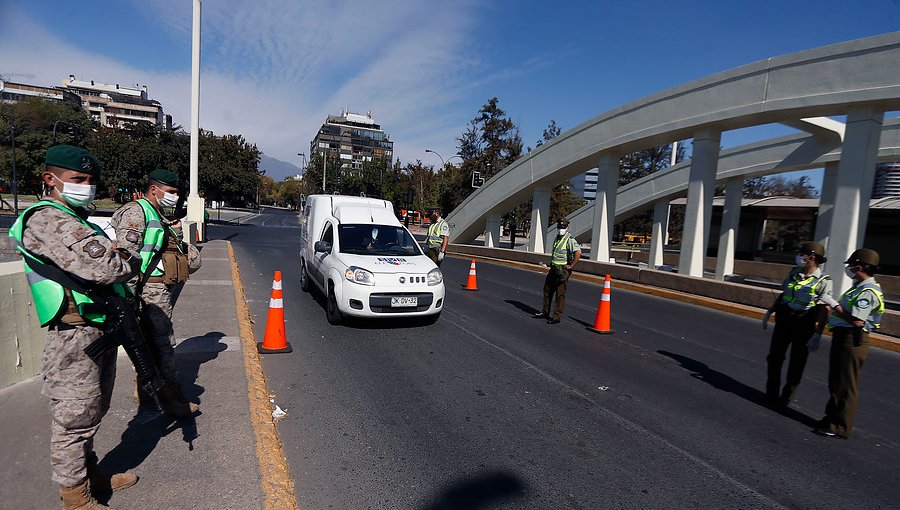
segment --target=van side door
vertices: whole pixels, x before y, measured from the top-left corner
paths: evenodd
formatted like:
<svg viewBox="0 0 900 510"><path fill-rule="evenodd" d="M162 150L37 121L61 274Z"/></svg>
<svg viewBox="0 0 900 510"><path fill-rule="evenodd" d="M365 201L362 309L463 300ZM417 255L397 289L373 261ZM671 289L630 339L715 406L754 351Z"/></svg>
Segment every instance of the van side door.
<svg viewBox="0 0 900 510"><path fill-rule="evenodd" d="M314 243L313 249L312 268L311 274L321 288L326 289L326 279L328 259L331 256L332 250L324 251L315 251L315 245L320 243L318 242L327 243L334 248L334 227L330 221L326 221L324 225L321 233Z"/></svg>

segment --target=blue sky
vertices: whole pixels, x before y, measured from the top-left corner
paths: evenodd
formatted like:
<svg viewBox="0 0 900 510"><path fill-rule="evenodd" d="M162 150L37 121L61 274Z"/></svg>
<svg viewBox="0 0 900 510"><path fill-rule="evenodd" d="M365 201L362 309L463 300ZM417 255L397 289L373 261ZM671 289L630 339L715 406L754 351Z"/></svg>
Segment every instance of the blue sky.
<svg viewBox="0 0 900 510"><path fill-rule="evenodd" d="M456 138L486 101L494 96L519 127L526 144L533 147L552 118L564 131L615 107L687 81L769 57L900 29L900 0L850 2L622 1L454 1L406 0L372 1L204 0L201 127L220 133L240 133L270 156L295 163L326 116L345 108L362 113L371 111L395 142L396 154L404 161L439 162L423 149L435 149L446 158L455 153ZM0 74L11 80L44 85L56 85L69 75L100 82L145 85L177 123L189 127L191 0L0 1ZM791 132L787 127L769 126L722 134L724 147Z"/></svg>

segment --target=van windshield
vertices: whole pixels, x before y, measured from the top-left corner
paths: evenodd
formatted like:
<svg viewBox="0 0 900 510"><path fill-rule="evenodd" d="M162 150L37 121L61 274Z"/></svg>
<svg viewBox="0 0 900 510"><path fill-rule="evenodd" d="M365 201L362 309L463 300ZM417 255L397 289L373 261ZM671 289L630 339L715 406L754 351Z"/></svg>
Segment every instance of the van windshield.
<svg viewBox="0 0 900 510"><path fill-rule="evenodd" d="M411 235L403 227L384 225L360 224L341 224L338 229L340 253L380 256L400 255L407 256L420 255L422 253L418 245Z"/></svg>

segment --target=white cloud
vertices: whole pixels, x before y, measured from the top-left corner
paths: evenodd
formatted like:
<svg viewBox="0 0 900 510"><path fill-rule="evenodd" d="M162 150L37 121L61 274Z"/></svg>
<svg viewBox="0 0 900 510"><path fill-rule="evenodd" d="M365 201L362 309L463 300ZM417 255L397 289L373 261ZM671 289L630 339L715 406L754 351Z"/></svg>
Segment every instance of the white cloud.
<svg viewBox="0 0 900 510"><path fill-rule="evenodd" d="M541 66L541 62L489 73L478 52L474 34L476 6L469 2L443 3L402 0L378 3L359 0L342 2L322 0L303 2L223 0L203 3L203 59L201 79L201 126L220 134L239 133L270 156L295 163L297 152L308 152L308 143L327 115L346 107L361 114L370 111L395 142L395 154L405 162L420 158L435 163L423 149L432 148L446 157L455 153L456 139L478 107L464 103L473 88L496 79L505 79ZM143 69L140 62L124 62L80 49L12 8L0 21L0 31L6 34L0 72L32 73L36 84L58 84L69 74L108 83L147 84L152 98L159 100L176 123L190 128L190 68L164 74ZM160 36L183 42L189 52L192 4L183 0L160 0L152 2L133 2L138 23L148 23Z"/></svg>

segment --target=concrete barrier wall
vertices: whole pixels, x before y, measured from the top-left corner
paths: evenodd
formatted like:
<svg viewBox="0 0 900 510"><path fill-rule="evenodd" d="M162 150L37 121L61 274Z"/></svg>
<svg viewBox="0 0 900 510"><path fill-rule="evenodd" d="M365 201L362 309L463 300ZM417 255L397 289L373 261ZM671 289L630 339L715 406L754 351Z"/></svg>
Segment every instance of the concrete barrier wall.
<svg viewBox="0 0 900 510"><path fill-rule="evenodd" d="M46 330L40 327L32 299L31 293L24 272L24 263L20 261L0 263L0 389L37 375L41 373L41 356L46 336Z"/></svg>
<svg viewBox="0 0 900 510"><path fill-rule="evenodd" d="M640 284L651 287L671 290L724 301L737 304L765 309L771 305L780 292L775 290L741 284L688 276L669 272L638 268L634 266L596 262L582 259L577 266L577 272L600 276L610 274L612 279ZM549 264L549 255L516 250L457 244L449 244L448 251L453 254L498 259L531 264ZM883 318L879 333L900 338L900 313L888 310ZM781 265L783 275L790 266Z"/></svg>

